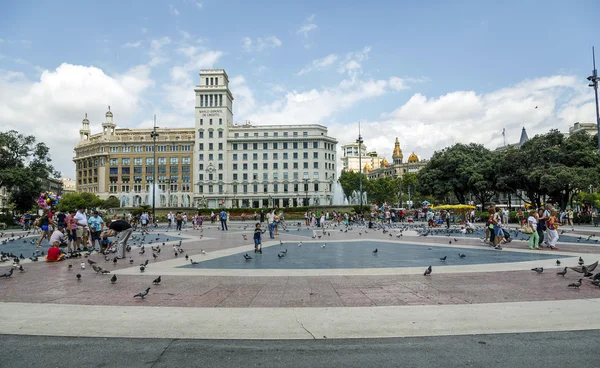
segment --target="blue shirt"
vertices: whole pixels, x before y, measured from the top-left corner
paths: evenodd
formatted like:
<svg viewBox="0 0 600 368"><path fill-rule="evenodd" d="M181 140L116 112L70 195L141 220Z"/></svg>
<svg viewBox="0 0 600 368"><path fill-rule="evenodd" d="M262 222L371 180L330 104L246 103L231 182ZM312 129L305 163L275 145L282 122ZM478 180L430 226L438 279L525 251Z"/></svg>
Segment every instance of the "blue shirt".
<svg viewBox="0 0 600 368"><path fill-rule="evenodd" d="M221 220L226 220L227 218L227 213L224 211L223 210L220 214Z"/></svg>
<svg viewBox="0 0 600 368"><path fill-rule="evenodd" d="M99 216L92 216L88 219L88 223L89 227L95 231L100 231L102 227L103 219Z"/></svg>

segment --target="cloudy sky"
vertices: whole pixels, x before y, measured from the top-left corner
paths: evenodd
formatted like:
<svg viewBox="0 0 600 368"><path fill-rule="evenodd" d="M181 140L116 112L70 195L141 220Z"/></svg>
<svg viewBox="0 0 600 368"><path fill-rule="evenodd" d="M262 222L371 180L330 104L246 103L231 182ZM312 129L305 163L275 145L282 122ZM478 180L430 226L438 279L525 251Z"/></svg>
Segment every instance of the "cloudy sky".
<svg viewBox="0 0 600 368"><path fill-rule="evenodd" d="M194 123L194 85L199 83L200 68L224 68L228 73L234 98L234 121L249 120L256 124L324 124L341 144L356 140L359 120L367 147L389 157L397 135L405 154L413 151L423 158L454 142L479 142L492 149L502 144L502 128L506 128L508 143L517 141L524 125L531 136L554 127L564 132L575 122L594 122L593 93L586 80L592 69L591 48L600 33L600 4L597 0L559 1L469 1L261 1L205 0L141 1L38 1L0 2L0 130L16 129L48 143L55 165L66 176L74 176L73 151L84 114L88 113L93 133L98 132L109 104L119 127L149 127L156 112L159 126L193 127Z"/></svg>

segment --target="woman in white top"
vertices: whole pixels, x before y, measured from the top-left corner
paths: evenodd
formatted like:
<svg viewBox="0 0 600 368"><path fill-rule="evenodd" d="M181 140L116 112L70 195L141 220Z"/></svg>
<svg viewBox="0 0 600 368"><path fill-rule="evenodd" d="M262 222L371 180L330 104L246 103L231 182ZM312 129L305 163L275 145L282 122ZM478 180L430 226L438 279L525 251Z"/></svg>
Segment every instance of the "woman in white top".
<svg viewBox="0 0 600 368"><path fill-rule="evenodd" d="M529 210L529 216L527 220L527 224L533 229L533 233L530 234L529 241L529 249L534 249L538 250L539 248L539 235L536 229L537 229L538 218L537 217L537 213L535 210L531 210L530 212Z"/></svg>

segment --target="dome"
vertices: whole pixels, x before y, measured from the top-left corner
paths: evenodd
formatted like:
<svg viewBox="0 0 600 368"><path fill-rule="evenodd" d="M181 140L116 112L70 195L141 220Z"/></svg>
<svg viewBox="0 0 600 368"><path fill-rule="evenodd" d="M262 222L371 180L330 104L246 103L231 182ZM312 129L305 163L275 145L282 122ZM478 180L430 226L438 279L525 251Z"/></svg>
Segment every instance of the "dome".
<svg viewBox="0 0 600 368"><path fill-rule="evenodd" d="M389 164L386 158L383 158L382 162L381 160L381 165L382 167L386 167L390 165Z"/></svg>
<svg viewBox="0 0 600 368"><path fill-rule="evenodd" d="M89 123L89 121L87 117L87 113L85 113L85 116L83 120L82 119L82 123Z"/></svg>
<svg viewBox="0 0 600 368"><path fill-rule="evenodd" d="M408 160L409 163L419 162L419 159L417 155L413 152L412 153L409 157Z"/></svg>
<svg viewBox="0 0 600 368"><path fill-rule="evenodd" d="M113 117L113 114L110 110L110 106L108 106L108 110L105 115L107 117Z"/></svg>
<svg viewBox="0 0 600 368"><path fill-rule="evenodd" d="M371 168L369 164L368 163L364 165L363 170L364 171L366 172L370 172L371 170Z"/></svg>

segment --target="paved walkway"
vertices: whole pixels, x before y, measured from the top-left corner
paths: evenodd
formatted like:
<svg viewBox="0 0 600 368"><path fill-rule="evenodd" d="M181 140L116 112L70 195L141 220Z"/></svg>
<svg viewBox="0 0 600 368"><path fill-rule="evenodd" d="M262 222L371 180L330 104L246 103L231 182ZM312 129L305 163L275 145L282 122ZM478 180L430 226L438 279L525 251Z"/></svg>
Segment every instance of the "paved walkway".
<svg viewBox="0 0 600 368"><path fill-rule="evenodd" d="M432 276L423 277L424 267L328 269L208 269L178 267L187 264L184 254L199 262L242 252L252 253L251 230L243 228L247 224L233 224L230 232L223 232L208 224L202 232L189 230L181 232L183 253L175 257L172 246L179 242L166 242L155 260L149 245L145 246L146 253L141 255L137 246L132 249L133 267L127 260L105 261L102 255L94 254L88 258L112 272L105 276L95 273L87 263L83 271L79 265L84 259L53 263L23 261L26 272L16 272L11 279L0 279L0 328L4 333L37 335L202 338L346 338L525 332L600 329L598 312L600 289L585 281L579 290L566 287L581 276L570 270L564 278L555 273L564 266L575 266L580 255L588 264L600 259L600 246L559 243L560 251L528 251L526 242L515 240L499 252L526 254L550 254L548 260L445 266L436 259ZM326 242L345 244L354 241L391 242L400 247L406 244L415 244L424 248L447 249L458 247L466 253L475 250L496 253L476 238L460 238L450 244L446 236L419 237L407 230L401 238L396 231L392 237L380 231L370 231L366 235L356 228L347 232L331 231ZM274 257L281 248L279 241L294 243L323 242L325 238L313 239L291 227L274 241L265 245L264 253ZM46 316L48 310L68 310L69 318L58 324L39 319L32 325L32 316ZM144 301L132 296L149 286L150 294ZM529 270L533 267L544 267L545 271L540 276ZM144 273L140 272L138 265L146 260L150 263ZM161 285L152 285L152 280L159 275L163 277ZM0 264L0 273L4 273L11 264ZM118 276L117 284L111 284L109 280L114 273ZM94 329L89 329L89 316L94 318ZM83 276L80 282L74 277L78 272ZM562 263L559 269L555 262L559 257Z"/></svg>

